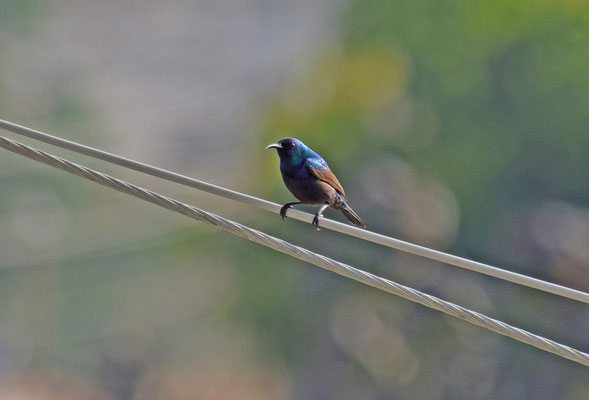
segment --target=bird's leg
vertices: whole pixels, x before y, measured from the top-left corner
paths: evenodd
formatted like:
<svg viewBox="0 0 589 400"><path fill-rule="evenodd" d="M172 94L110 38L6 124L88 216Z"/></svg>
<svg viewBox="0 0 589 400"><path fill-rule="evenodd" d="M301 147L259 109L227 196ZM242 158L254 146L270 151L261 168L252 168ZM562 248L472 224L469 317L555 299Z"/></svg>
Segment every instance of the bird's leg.
<svg viewBox="0 0 589 400"><path fill-rule="evenodd" d="M282 218L284 220L286 216L287 209L292 208L293 204L294 205L302 204L302 202L290 202L283 205L280 211L280 215Z"/></svg>
<svg viewBox="0 0 589 400"><path fill-rule="evenodd" d="M320 230L319 225L319 219L323 217L323 214L322 214L325 209L329 207L329 204L325 204L321 206L321 207L315 215L313 219L312 224L317 228L315 229Z"/></svg>

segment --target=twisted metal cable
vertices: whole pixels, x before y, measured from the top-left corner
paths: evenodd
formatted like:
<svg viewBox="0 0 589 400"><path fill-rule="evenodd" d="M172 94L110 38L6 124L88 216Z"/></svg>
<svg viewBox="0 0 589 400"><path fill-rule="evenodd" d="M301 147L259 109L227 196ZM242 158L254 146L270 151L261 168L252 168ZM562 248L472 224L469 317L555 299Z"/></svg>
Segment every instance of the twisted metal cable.
<svg viewBox="0 0 589 400"><path fill-rule="evenodd" d="M345 224L330 219L322 218L320 222L321 227L401 251L491 276L500 279L585 303L589 303L589 293L584 292L506 270L411 243ZM123 157L61 138L7 121L0 119L0 127L11 132L79 153L127 168L210 193L278 214L282 205L205 182ZM288 217L312 224L314 215L295 209L288 209Z"/></svg>
<svg viewBox="0 0 589 400"><path fill-rule="evenodd" d="M12 140L0 137L0 146L13 152L95 182L123 193L128 194L197 220L216 226L226 231L315 265L343 276L434 309L511 338L589 367L589 354L532 333L476 312L438 298L337 261L256 230L216 215L118 179L33 148Z"/></svg>

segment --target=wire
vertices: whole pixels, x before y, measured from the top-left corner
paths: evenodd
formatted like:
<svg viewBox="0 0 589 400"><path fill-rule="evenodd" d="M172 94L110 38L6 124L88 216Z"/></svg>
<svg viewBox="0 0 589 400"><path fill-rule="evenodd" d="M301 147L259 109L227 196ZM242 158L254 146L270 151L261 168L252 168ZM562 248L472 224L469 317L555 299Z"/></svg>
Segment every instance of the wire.
<svg viewBox="0 0 589 400"><path fill-rule="evenodd" d="M0 146L13 152L95 182L121 192L152 203L194 219L216 226L226 231L346 277L458 318L538 348L589 367L589 354L513 326L460 306L397 283L313 252L280 239L224 218L132 184L57 157L6 138L0 137Z"/></svg>
<svg viewBox="0 0 589 400"><path fill-rule="evenodd" d="M566 287L499 268L418 245L362 229L335 221L324 218L319 221L321 227L388 247L401 251L487 275L500 279L585 303L589 303L589 293ZM111 163L210 193L279 214L281 205L175 173L87 146L70 141L0 119L0 127L11 132L79 153ZM295 209L288 209L288 217L312 224L314 215Z"/></svg>

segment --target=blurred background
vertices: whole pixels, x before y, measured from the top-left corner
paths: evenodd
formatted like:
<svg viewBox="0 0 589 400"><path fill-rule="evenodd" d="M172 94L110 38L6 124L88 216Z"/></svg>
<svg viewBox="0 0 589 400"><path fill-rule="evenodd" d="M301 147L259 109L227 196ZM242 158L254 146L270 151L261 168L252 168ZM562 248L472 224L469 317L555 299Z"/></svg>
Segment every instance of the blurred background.
<svg viewBox="0 0 589 400"><path fill-rule="evenodd" d="M276 152L263 152L264 146L285 136L297 136L325 157L343 184L353 206L372 230L585 291L589 291L589 3L579 0L449 0L355 0L79 1L4 0L0 1L0 118L280 203L293 200L280 179ZM0 149L0 398L7 400L34 399L587 399L589 378L585 367L308 265L252 243ZM2 132L7 136L238 221L340 260L585 351L589 350L589 309L586 305L403 254L277 216ZM340 213L327 211L327 217L342 220Z"/></svg>

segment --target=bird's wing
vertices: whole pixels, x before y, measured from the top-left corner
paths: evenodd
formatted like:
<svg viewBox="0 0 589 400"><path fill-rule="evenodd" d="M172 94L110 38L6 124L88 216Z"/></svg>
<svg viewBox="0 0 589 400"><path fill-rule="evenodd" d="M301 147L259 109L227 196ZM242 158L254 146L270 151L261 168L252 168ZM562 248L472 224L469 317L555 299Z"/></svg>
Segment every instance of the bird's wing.
<svg viewBox="0 0 589 400"><path fill-rule="evenodd" d="M306 163L307 166L312 175L313 175L318 179L325 182L331 186L346 200L347 200L344 190L340 183L336 177L329 168L326 162L322 159L307 158Z"/></svg>

